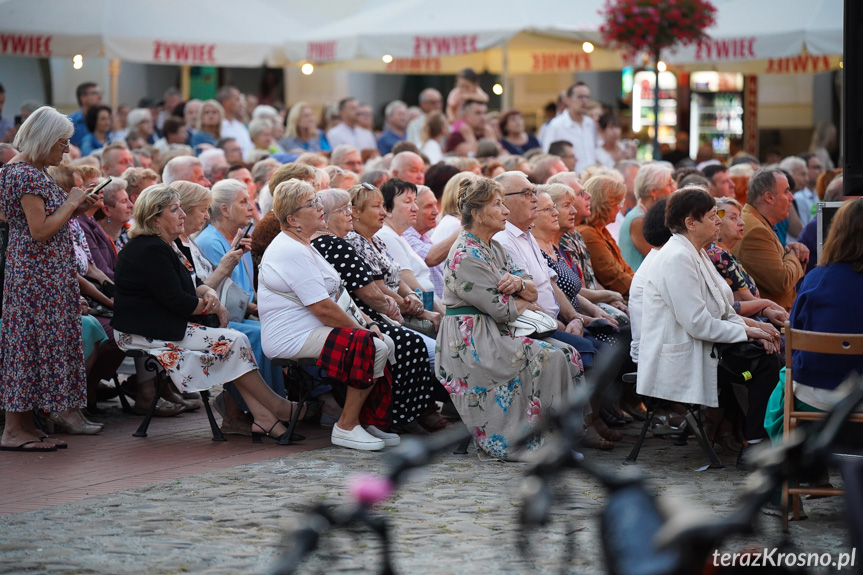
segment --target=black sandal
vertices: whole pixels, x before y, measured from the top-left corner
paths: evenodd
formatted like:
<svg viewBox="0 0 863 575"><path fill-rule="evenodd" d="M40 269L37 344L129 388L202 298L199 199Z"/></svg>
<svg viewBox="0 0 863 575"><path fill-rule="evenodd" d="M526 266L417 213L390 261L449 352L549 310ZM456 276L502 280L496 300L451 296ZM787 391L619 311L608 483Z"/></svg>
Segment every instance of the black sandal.
<svg viewBox="0 0 863 575"><path fill-rule="evenodd" d="M268 437L276 441L280 445L288 445L294 441L300 441L305 439L305 437L296 433L290 433L287 430L279 436L275 436L271 434L272 430L279 424L286 425L284 422L277 420L271 427L269 430L264 431L264 428L255 422L252 423L252 428L257 427L265 433L262 433L251 431L252 443L257 444L262 443L262 437Z"/></svg>

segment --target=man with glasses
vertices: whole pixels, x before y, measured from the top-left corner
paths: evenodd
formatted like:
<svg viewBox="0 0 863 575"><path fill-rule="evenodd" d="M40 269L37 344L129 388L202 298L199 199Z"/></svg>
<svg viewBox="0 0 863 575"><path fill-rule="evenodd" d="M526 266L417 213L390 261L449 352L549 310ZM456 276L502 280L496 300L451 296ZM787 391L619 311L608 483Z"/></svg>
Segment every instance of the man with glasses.
<svg viewBox="0 0 863 575"><path fill-rule="evenodd" d="M98 85L92 82L86 82L79 85L76 90L76 97L80 110L69 116L74 125L74 131L73 135L70 139L71 144L80 147L85 136L90 133L86 125L85 119L88 111L91 107L101 105L102 101L102 92Z"/></svg>
<svg viewBox="0 0 863 575"><path fill-rule="evenodd" d="M780 169L762 169L755 173L749 180L747 202L744 207L742 217L744 225L743 237L731 251L753 278L762 297L769 299L790 310L796 297L796 285L803 276L805 267L810 255L807 247L799 243L789 243L784 249L772 227L787 218L792 206L793 199L787 178Z"/></svg>
<svg viewBox="0 0 863 575"><path fill-rule="evenodd" d="M583 322L565 295L556 284L557 274L547 264L535 239L530 233L530 229L537 216L538 201L536 189L523 172L511 171L502 174L493 179L504 187L504 203L510 212L504 230L495 234L494 239L501 243L515 263L532 276L538 293L537 303L546 313L555 318L561 317L566 324L558 320L559 330L580 336L583 332Z"/></svg>
<svg viewBox="0 0 863 575"><path fill-rule="evenodd" d="M558 141L565 141L570 143L576 158L575 171L579 173L585 169L596 164L596 158L595 151L598 144L596 125L592 118L587 115L590 99L590 88L583 82L576 82L567 90L568 104L568 110L551 120L543 134L543 148L545 152L549 152L551 144Z"/></svg>

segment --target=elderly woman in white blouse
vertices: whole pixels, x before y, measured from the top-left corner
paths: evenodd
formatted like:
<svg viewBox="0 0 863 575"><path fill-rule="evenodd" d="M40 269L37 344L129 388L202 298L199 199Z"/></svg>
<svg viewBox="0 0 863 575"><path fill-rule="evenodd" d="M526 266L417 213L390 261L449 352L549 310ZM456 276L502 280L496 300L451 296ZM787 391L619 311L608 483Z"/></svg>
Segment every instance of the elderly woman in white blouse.
<svg viewBox="0 0 863 575"><path fill-rule="evenodd" d="M717 407L720 385L741 383L747 387L749 402L744 434L750 445L766 437L763 424L767 401L778 377L779 334L773 327L739 317L732 308L733 297L727 283L721 278L703 249L718 237L721 222L714 199L700 187L690 187L672 194L666 203L666 223L673 235L655 257L647 274L643 297L642 328L639 353L637 391L643 395L685 403ZM726 344L732 344L753 341L764 348L749 370L734 373L719 365L719 357Z"/></svg>

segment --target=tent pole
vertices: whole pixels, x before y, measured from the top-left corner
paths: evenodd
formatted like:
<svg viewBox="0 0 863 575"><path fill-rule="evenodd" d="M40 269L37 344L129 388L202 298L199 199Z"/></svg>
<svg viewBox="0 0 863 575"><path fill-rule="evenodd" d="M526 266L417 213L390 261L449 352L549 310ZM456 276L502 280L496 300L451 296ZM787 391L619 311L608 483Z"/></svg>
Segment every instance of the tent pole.
<svg viewBox="0 0 863 575"><path fill-rule="evenodd" d="M184 65L180 67L181 75L180 87L182 95L184 101L188 101L190 98L191 88L190 73L191 67L188 65Z"/></svg>
<svg viewBox="0 0 863 575"><path fill-rule="evenodd" d="M112 109L116 110L119 104L118 81L121 70L121 60L117 58L114 58L109 61L108 71L110 79L110 104Z"/></svg>
<svg viewBox="0 0 863 575"><path fill-rule="evenodd" d="M512 104L511 83L509 74L508 51L508 42L502 46L502 68L501 81L503 89L503 97L501 103L502 110L509 110Z"/></svg>

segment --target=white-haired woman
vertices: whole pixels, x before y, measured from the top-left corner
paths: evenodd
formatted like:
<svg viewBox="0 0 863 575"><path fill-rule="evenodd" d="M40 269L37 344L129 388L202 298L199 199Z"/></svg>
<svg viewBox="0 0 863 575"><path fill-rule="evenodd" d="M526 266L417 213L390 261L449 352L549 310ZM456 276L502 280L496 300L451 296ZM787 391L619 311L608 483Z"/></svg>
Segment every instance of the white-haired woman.
<svg viewBox="0 0 863 575"><path fill-rule="evenodd" d="M67 195L44 170L49 166L59 165L75 128L67 117L47 105L32 113L17 132L13 145L20 152L0 170L0 209L10 226L3 294L3 320L0 335L0 406L7 414L0 449L27 452L53 451L67 444L46 436L33 425L33 410L51 411L51 418L79 427L88 425L78 408L86 406L86 382L77 278L70 219L87 210L96 201L80 188L74 186Z"/></svg>
<svg viewBox="0 0 863 575"><path fill-rule="evenodd" d="M148 108L136 108L129 112L127 119L127 138L137 136L145 140L149 145L153 145L157 139L155 131L155 126L152 114Z"/></svg>
<svg viewBox="0 0 863 575"><path fill-rule="evenodd" d="M257 161L252 159L256 154L262 151L270 155L284 152L280 146L275 143L273 123L269 118L255 118L249 123L248 128L250 137L255 147L247 153L244 160L251 165Z"/></svg>
<svg viewBox="0 0 863 575"><path fill-rule="evenodd" d="M673 169L665 164L655 163L647 163L640 167L634 183L637 200L636 206L626 214L620 228L619 239L620 250L623 258L633 271L637 270L644 258L650 252L651 247L644 238L642 230L644 216L649 208L653 206L658 200L669 196L677 187L672 176Z"/></svg>
<svg viewBox="0 0 863 575"><path fill-rule="evenodd" d="M293 359L314 358L330 377L345 382L347 387L344 408L332 431L332 444L354 449L372 451L400 443L398 435L383 431L390 425L391 380L386 364L390 349L376 322L367 323L365 329L336 303L341 280L338 273L311 244L311 238L322 225L323 211L312 184L294 179L281 183L275 188L273 210L282 230L265 251L259 272L260 308L264 349L267 356Z"/></svg>
<svg viewBox="0 0 863 575"><path fill-rule="evenodd" d="M240 332L222 327L227 324L228 317L214 290L190 275L189 270L171 246L184 232L186 215L180 206L180 193L168 185L153 185L140 195L134 207L134 225L130 232L131 239L119 255L115 276L116 290L114 319L115 337L121 349L144 349L158 360L176 387L183 392L201 391L228 382L234 383L253 414L252 437L256 443L264 434L285 445L289 442L288 431L281 421L289 421L298 405L274 394L260 376L248 338Z"/></svg>
<svg viewBox="0 0 863 575"><path fill-rule="evenodd" d="M180 193L181 207L186 214L184 231L174 243L176 250L191 266L190 272L206 285L216 289L231 275L243 256L248 250L248 243L236 243L237 247L224 254L218 262L209 260L191 237L202 229L204 225L209 219L209 209L213 201L211 191L201 185L185 181L179 181L171 185ZM245 319L241 322L230 321L228 327L242 332L248 337L262 378L277 395L285 397L284 377L281 369L273 366L270 360L263 353L261 341L261 325L259 320ZM250 434L250 423L245 415L249 410L235 386L227 386L228 394L217 396L213 404L223 418L222 431L229 434ZM235 238L239 241L241 233Z"/></svg>

